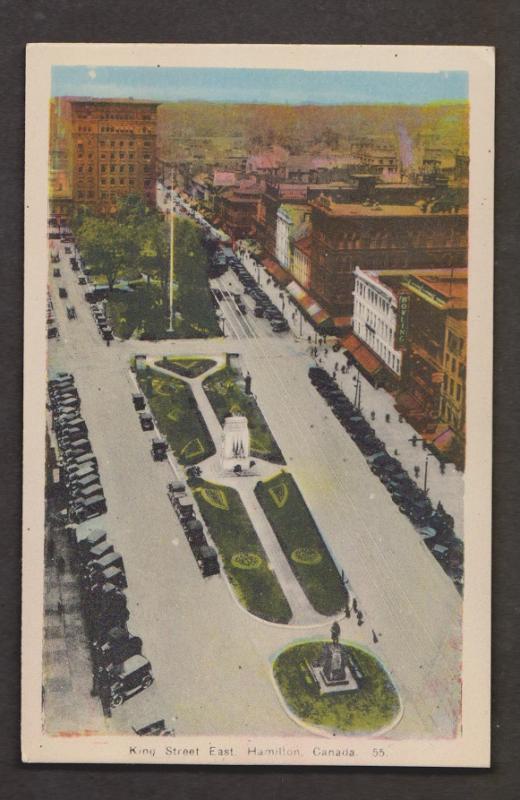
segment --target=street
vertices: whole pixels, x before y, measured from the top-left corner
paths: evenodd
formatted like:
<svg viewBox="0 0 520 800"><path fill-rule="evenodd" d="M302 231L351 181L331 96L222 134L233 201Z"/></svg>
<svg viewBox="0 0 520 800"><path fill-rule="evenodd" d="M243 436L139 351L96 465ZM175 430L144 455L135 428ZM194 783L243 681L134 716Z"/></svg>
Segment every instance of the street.
<svg viewBox="0 0 520 800"><path fill-rule="evenodd" d="M366 620L361 628L354 619L341 621L342 635L375 651L389 671L401 695L405 715L388 737L451 736L456 732L460 706L461 600L453 585L422 542L414 527L399 511L354 444L311 385L307 373L311 360L307 339L291 333L273 334L267 320L254 318L247 298L248 314L240 315L233 300L221 301L226 339L147 342L115 341L108 348L97 331L87 303L60 245L62 278L50 278L50 287L61 338L49 342L49 370L68 370L74 373L108 505L108 514L83 525L88 529L103 527L124 561L128 582L129 629L144 639L143 651L152 664L155 682L151 689L115 710L110 720L99 719L100 731L129 732L137 706L159 708L179 734L302 734L302 730L285 714L271 686L269 658L280 648L301 636L329 636L330 622L302 628L266 624L246 612L235 599L223 575L203 580L165 492L172 473L168 462L154 463L150 455L151 432L143 434L130 397L135 388L128 363L136 351L158 358L166 354L220 356L227 351L239 354L244 372L250 371L255 396L339 569L348 577L351 596L355 596ZM233 292L243 289L230 270L213 285ZM76 305L77 319L67 319L65 303ZM66 286L70 299L59 299L58 286ZM372 641L372 628L379 635L377 645Z"/></svg>

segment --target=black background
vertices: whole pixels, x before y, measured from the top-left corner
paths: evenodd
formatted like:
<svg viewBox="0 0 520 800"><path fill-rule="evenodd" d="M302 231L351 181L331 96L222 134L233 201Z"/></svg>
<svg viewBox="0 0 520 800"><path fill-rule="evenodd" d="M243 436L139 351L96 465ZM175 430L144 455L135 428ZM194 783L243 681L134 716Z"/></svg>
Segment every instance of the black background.
<svg viewBox="0 0 520 800"><path fill-rule="evenodd" d="M519 267L519 86L520 4L515 0L435 0L355 0L264 0L260 2L213 0L127 0L0 0L0 89L2 104L0 167L2 174L0 241L1 292L0 297L2 445L0 595L0 796L7 798L128 798L189 800L201 798L268 798L272 800L344 798L379 800L445 799L458 797L499 800L517 800L520 794L517 764L520 757L519 695L517 623L520 605L517 589L519 535L514 514L520 481L515 455L518 426ZM21 500L21 427L23 292L23 207L25 43L40 42L158 42L386 44L456 44L496 46L497 52L495 268L495 298L493 630L493 689L492 768L488 770L365 768L226 768L21 765L19 743L20 559Z"/></svg>

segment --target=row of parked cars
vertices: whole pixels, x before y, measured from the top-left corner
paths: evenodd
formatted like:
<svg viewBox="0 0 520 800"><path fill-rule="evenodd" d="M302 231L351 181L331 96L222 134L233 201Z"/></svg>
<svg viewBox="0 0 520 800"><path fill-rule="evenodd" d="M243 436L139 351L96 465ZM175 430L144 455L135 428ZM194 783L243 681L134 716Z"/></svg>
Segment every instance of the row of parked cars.
<svg viewBox="0 0 520 800"><path fill-rule="evenodd" d="M309 376L312 383L330 407L334 414L364 455L371 470L385 486L401 513L405 514L417 528L426 545L460 590L463 584L463 543L455 536L453 519L444 509L440 503L434 508L426 492L413 481L398 459L388 453L384 445L362 414L343 393L334 379L321 367L314 366L309 369Z"/></svg>
<svg viewBox="0 0 520 800"><path fill-rule="evenodd" d="M107 507L98 470L98 463L93 453L86 423L80 413L81 403L78 391L74 384L74 376L69 373L60 373L48 381L48 393L53 425L57 440L60 457L60 478L67 491L69 516L71 522L80 523L87 519L106 513Z"/></svg>
<svg viewBox="0 0 520 800"><path fill-rule="evenodd" d="M283 332L289 330L289 326L281 311L272 302L266 293L261 289L245 267L242 264L238 258L233 257L229 264L244 287L245 293L249 295L255 303L254 316L266 318L270 322L271 328L274 332Z"/></svg>
<svg viewBox="0 0 520 800"><path fill-rule="evenodd" d="M167 491L170 501L180 521L190 547L203 577L207 577L220 573L220 567L216 550L208 544L202 523L196 516L191 498L187 495L185 483L178 481L168 483Z"/></svg>
<svg viewBox="0 0 520 800"><path fill-rule="evenodd" d="M109 341L113 339L113 332L106 316L105 308L103 303L100 302L91 304L91 311L97 326L99 332L104 341Z"/></svg>
<svg viewBox="0 0 520 800"><path fill-rule="evenodd" d="M143 639L130 633L127 626L129 615L125 590L128 586L122 557L108 540L105 530L94 530L77 542L77 565L81 580L82 594L82 605L90 644L94 676L93 693L100 697L105 713L110 714L110 709L121 705L124 701L152 685L153 679L151 664L142 653Z"/></svg>

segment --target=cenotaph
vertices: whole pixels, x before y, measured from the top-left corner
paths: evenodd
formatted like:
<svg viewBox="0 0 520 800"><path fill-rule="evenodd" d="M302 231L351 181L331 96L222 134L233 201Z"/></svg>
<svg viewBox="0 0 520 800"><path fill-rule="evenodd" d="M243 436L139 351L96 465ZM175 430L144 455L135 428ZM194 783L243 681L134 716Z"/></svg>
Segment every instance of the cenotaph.
<svg viewBox="0 0 520 800"><path fill-rule="evenodd" d="M242 469L245 470L249 467L250 461L250 439L248 427L248 422L246 416L237 416L225 417L223 431L221 461L223 468L228 471L233 471L238 474Z"/></svg>

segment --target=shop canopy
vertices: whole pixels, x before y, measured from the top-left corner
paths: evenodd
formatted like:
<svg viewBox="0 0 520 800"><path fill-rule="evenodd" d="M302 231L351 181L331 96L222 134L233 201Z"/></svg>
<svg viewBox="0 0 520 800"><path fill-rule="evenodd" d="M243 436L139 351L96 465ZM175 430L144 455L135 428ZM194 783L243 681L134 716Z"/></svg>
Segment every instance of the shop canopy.
<svg viewBox="0 0 520 800"><path fill-rule="evenodd" d="M347 337L341 340L341 344L350 354L362 370L371 375L376 375L385 365L354 333L350 333Z"/></svg>
<svg viewBox="0 0 520 800"><path fill-rule="evenodd" d="M329 314L321 308L314 298L303 289L297 282L293 280L288 284L287 289L290 294L305 313L311 320L314 325L318 326L329 319Z"/></svg>
<svg viewBox="0 0 520 800"><path fill-rule="evenodd" d="M264 258L261 262L269 274L275 279L277 283L284 287L290 282L291 278L289 274L274 260L270 258Z"/></svg>

